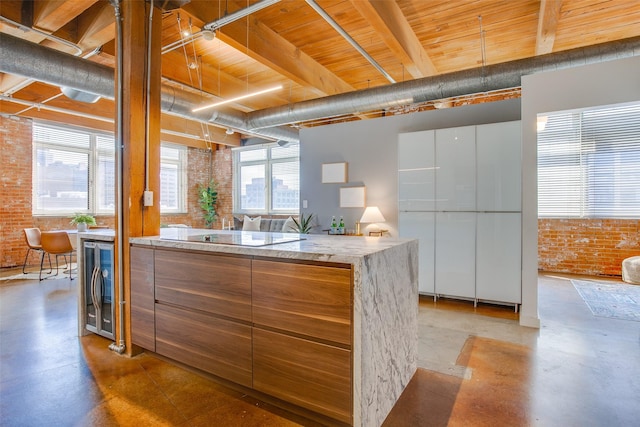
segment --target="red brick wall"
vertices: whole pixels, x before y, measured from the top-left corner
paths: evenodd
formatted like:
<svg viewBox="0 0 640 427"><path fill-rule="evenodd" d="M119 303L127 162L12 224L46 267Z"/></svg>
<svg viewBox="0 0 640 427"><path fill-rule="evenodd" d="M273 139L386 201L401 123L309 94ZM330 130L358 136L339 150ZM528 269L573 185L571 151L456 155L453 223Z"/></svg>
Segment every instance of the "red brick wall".
<svg viewBox="0 0 640 427"><path fill-rule="evenodd" d="M165 225L181 223L197 228L205 228L205 223L202 210L198 204L197 186L207 184L212 176L217 185L218 193L217 209L218 217L211 228L222 229L222 216L231 217L233 207L232 202L232 153L231 148L221 146L219 150L209 150L190 148L188 155L188 199L187 203L188 213L184 214L161 215L161 224Z"/></svg>
<svg viewBox="0 0 640 427"><path fill-rule="evenodd" d="M640 255L640 219L538 219L538 268L543 271L571 273L592 275L621 276L621 261L627 257Z"/></svg>
<svg viewBox="0 0 640 427"><path fill-rule="evenodd" d="M22 265L27 250L22 231L24 228L37 227L43 230L70 229L74 227L68 223L71 217L56 217L32 216L32 202L31 198L32 188L32 122L28 119L0 116L0 190L0 268ZM231 219L232 207L232 163L231 148L226 148L212 151L192 148L188 149L188 214L161 215L161 224L183 223L196 227L204 227L204 222L197 198L197 184L208 182L211 173L218 184L218 213ZM96 220L99 225L115 226L115 216L96 216ZM37 253L30 256L29 264L38 264ZM212 227L221 229L221 219Z"/></svg>
<svg viewBox="0 0 640 427"><path fill-rule="evenodd" d="M0 175L0 241L0 266L8 266L22 264L26 251L22 229L33 227L31 191L32 174L31 165L32 150L31 149L32 129L30 120L7 117L0 115ZM34 255L33 262L37 261L38 256ZM26 187L30 191L23 191Z"/></svg>

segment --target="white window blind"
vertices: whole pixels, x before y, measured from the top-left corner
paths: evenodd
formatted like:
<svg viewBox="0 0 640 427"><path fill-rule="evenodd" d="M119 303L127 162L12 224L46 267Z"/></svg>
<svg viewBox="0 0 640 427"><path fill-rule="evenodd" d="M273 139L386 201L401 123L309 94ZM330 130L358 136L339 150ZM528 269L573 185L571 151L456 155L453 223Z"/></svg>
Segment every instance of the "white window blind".
<svg viewBox="0 0 640 427"><path fill-rule="evenodd" d="M538 135L538 209L540 217L582 217L605 218L626 217L635 218L640 217L640 104L635 104L576 112L548 113L546 126Z"/></svg>
<svg viewBox="0 0 640 427"><path fill-rule="evenodd" d="M234 212L240 212L258 214L274 214L297 213L299 209L299 145L295 144L285 147L273 144L238 149L234 149L234 163L235 167L234 182Z"/></svg>
<svg viewBox="0 0 640 427"><path fill-rule="evenodd" d="M98 132L65 126L40 123L33 123L33 213L37 215L68 215L79 212L103 214L113 214L115 210L116 196L115 181L115 142L112 134ZM162 213L183 212L186 208L186 197L187 149L183 146L163 143L161 147L160 208Z"/></svg>
<svg viewBox="0 0 640 427"><path fill-rule="evenodd" d="M174 213L186 211L185 198L187 183L186 159L187 151L185 147L177 145L164 143L161 147L160 183L161 187L160 196L160 208L163 213Z"/></svg>
<svg viewBox="0 0 640 427"><path fill-rule="evenodd" d="M295 144L287 147L275 146L271 149L271 179L272 183L271 192L271 208L273 212L297 212L299 209L299 145Z"/></svg>
<svg viewBox="0 0 640 427"><path fill-rule="evenodd" d="M32 136L34 143L32 195L33 201L33 209L35 213L49 213L54 214L61 213L88 212L90 207L90 156L92 143L90 134L85 132L77 132L55 127L34 126Z"/></svg>

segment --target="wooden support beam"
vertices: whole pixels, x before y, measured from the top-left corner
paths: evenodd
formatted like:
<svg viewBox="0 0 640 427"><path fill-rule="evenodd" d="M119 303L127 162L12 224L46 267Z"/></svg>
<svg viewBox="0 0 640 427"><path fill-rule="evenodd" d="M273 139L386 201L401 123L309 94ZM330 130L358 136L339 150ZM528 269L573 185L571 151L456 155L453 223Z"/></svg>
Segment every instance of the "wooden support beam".
<svg viewBox="0 0 640 427"><path fill-rule="evenodd" d="M365 0L351 0L352 5L367 21L373 27L396 57L398 57L413 78L418 78L430 76L437 74L436 68L414 32L399 6L395 1Z"/></svg>
<svg viewBox="0 0 640 427"><path fill-rule="evenodd" d="M239 20L223 27L217 34L222 41L270 68L287 77L299 84L314 89L318 95L330 95L353 91L353 87L337 76L294 45L257 20L252 15L248 17L250 23L248 27L245 19ZM184 5L183 9L190 14L193 20L193 24L199 27L205 26L206 22L202 21L202 17L207 17L211 14L202 3L196 2Z"/></svg>
<svg viewBox="0 0 640 427"><path fill-rule="evenodd" d="M33 26L45 32L54 33L73 19L82 13L99 0L88 0L84 1L70 0L41 0L34 2L34 15Z"/></svg>
<svg viewBox="0 0 640 427"><path fill-rule="evenodd" d="M122 172L122 183L123 219L117 225L125 239L122 263L124 283L124 301L130 301L130 258L128 241L129 237L158 235L160 230L160 211L159 207L160 185L160 126L161 38L161 25L162 13L160 9L154 8L151 37L151 57L148 63L146 34L149 26L149 16L148 3L136 0L124 0L121 5L123 36L123 46L122 131L121 140L123 147ZM124 338L127 354L131 354L135 351L132 347L130 325L130 304L125 304ZM143 197L145 189L153 192L153 206L144 206ZM150 87L147 91L147 73L150 73ZM121 95L116 87L116 98Z"/></svg>
<svg viewBox="0 0 640 427"><path fill-rule="evenodd" d="M560 12L562 5L562 0L540 0L540 10L538 18L538 24L536 40L536 55L544 55L542 54L552 53L555 40L558 22L560 18Z"/></svg>

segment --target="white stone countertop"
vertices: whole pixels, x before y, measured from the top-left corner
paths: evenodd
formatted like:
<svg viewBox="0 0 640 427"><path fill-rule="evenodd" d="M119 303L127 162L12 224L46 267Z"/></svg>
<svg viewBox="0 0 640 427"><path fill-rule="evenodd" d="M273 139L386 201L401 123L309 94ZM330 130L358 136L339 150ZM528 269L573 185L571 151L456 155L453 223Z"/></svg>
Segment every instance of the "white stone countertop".
<svg viewBox="0 0 640 427"><path fill-rule="evenodd" d="M111 229L91 229L81 232L77 232L77 237L81 239L90 240L113 241L115 240L115 230Z"/></svg>
<svg viewBox="0 0 640 427"><path fill-rule="evenodd" d="M322 261L342 263L355 263L372 254L382 252L388 249L405 244L414 239L401 239L385 237L351 236L335 236L316 234L274 233L243 231L183 228L162 228L160 236L133 237L129 239L131 244L159 247L244 255ZM200 240L204 236L211 236L209 240L230 241L235 241L236 244L213 243L200 241L186 241L190 238ZM271 239L277 241L292 239L302 239L294 241L263 245Z"/></svg>

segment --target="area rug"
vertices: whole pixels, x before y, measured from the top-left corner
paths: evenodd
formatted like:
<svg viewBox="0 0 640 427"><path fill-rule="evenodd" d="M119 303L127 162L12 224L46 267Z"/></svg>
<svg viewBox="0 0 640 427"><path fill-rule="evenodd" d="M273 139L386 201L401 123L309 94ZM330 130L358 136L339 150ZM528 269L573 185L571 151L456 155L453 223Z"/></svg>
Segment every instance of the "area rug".
<svg viewBox="0 0 640 427"><path fill-rule="evenodd" d="M4 281L27 280L39 280L39 270L33 271L28 268L28 273L24 274L20 271L21 272L8 276L0 277L0 282ZM55 267L52 273L46 273L47 269L42 275L43 279L58 279L69 278L68 268L64 266L61 266L57 275L55 275ZM72 263L71 266L73 270L73 278L75 279L77 270L76 263Z"/></svg>
<svg viewBox="0 0 640 427"><path fill-rule="evenodd" d="M591 281L571 280L572 283L593 314L595 316L619 319L623 320L640 321L640 285L628 285L630 284Z"/></svg>

